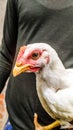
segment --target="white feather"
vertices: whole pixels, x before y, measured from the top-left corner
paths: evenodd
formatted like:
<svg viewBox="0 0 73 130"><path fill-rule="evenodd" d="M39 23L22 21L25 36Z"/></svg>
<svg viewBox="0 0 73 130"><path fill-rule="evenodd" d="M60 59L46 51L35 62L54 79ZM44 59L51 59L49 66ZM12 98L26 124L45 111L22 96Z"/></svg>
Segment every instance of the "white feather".
<svg viewBox="0 0 73 130"><path fill-rule="evenodd" d="M37 44L33 44L33 46L29 45L31 50L32 47L32 49L38 47L42 49L42 48L47 49L48 54L50 55L50 59L51 59L49 64L46 64L42 70L38 73L36 73L36 85L38 96L43 107L50 116L55 119L59 119L60 120L62 124L60 125L67 125L67 123L73 120L73 69L65 69L65 68L58 56L56 52L53 48L48 45L43 43L43 44L41 43L39 44L35 43ZM41 62L43 62L42 59Z"/></svg>
<svg viewBox="0 0 73 130"><path fill-rule="evenodd" d="M41 70L38 72L36 72L36 87L38 95L39 98L42 105L45 110L52 118L57 119L61 121L61 125L67 127L71 126L70 125L69 122L73 120L73 69L66 69L58 56L57 52L49 45L45 43L33 43L35 44L31 44L27 45L27 49L26 49L22 58L26 61L29 54L33 54L31 53L35 50L41 50L43 52L41 56L36 61L32 61L36 63L35 67L40 66L38 67L42 66ZM32 60L34 59L29 59ZM48 57L48 61L47 59Z"/></svg>

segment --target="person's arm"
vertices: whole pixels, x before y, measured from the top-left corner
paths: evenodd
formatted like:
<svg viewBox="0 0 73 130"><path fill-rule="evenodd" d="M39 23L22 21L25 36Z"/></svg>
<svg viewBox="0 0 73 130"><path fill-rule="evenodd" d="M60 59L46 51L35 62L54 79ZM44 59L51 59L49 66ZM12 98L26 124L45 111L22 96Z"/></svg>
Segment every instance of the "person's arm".
<svg viewBox="0 0 73 130"><path fill-rule="evenodd" d="M3 37L2 42L0 49L0 92L1 92L9 75L11 71L12 66L15 53L17 40L18 28L18 22L17 7L17 0L8 0L7 2L6 11L4 23Z"/></svg>

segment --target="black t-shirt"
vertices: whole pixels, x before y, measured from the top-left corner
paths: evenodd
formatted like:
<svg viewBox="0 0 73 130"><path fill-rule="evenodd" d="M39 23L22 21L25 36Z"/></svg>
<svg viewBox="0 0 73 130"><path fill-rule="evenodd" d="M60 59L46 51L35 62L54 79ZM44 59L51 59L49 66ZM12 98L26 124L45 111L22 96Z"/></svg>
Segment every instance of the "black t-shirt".
<svg viewBox="0 0 73 130"><path fill-rule="evenodd" d="M44 5L35 0L8 0L6 11L4 26L2 46L1 45L0 52L0 89L1 91L10 73L10 75L9 82L7 87L6 96L7 109L9 113L9 117L11 122L13 126L13 130L34 130L34 128L33 117L35 112L37 113L39 117L38 116L39 123L43 124L41 125L46 125L52 122L53 122L53 120L44 110L41 105L37 95L36 88L36 83L35 76L32 72L32 74L28 74L24 73L14 78L11 71L15 61L19 48L24 45L37 42L44 42L49 44L54 48L55 48L66 68L67 67L73 67L73 6L59 10L46 8ZM55 128L58 129L60 128Z"/></svg>

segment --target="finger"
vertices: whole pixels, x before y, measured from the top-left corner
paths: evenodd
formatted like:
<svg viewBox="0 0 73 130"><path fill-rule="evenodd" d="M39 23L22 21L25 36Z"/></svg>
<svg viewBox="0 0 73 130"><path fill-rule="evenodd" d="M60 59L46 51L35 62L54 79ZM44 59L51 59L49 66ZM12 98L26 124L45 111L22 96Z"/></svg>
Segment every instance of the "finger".
<svg viewBox="0 0 73 130"><path fill-rule="evenodd" d="M0 99L5 99L5 94L1 93L3 94L0 94Z"/></svg>
<svg viewBox="0 0 73 130"><path fill-rule="evenodd" d="M39 127L38 118L38 116L35 112L34 115L34 123L35 127Z"/></svg>
<svg viewBox="0 0 73 130"><path fill-rule="evenodd" d="M4 105L4 101L2 100L0 100L0 106L3 106Z"/></svg>
<svg viewBox="0 0 73 130"><path fill-rule="evenodd" d="M3 114L1 112L0 115L0 121L3 117Z"/></svg>

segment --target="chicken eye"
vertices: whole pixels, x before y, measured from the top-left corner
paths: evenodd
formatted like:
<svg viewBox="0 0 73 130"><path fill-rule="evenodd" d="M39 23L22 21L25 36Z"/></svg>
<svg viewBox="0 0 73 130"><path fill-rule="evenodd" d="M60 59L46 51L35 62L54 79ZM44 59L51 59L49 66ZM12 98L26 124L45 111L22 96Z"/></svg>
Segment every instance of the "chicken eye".
<svg viewBox="0 0 73 130"><path fill-rule="evenodd" d="M31 56L33 60L37 60L40 56L41 55L37 52L32 53L32 56Z"/></svg>

